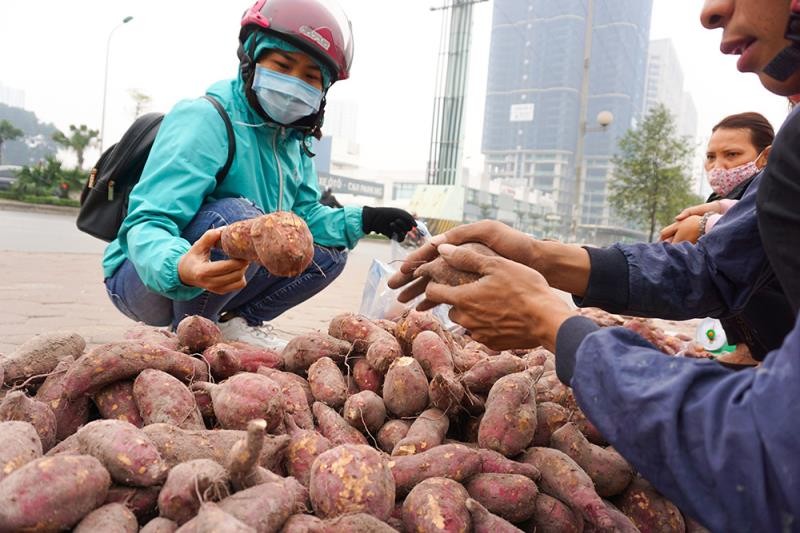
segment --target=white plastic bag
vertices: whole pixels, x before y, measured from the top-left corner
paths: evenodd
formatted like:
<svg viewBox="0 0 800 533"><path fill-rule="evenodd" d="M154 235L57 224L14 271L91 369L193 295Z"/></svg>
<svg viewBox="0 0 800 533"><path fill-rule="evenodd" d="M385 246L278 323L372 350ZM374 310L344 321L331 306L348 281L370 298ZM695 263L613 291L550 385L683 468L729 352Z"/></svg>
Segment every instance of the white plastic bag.
<svg viewBox="0 0 800 533"><path fill-rule="evenodd" d="M396 269L377 259L373 259L365 281L359 313L371 319L384 319L393 320L400 316L406 309L415 307L425 296L421 295L406 304L401 303L397 300L400 290L390 289L387 284L389 278L396 273ZM410 253L425 244L430 238L430 234L422 221L418 221L417 231L408 233L402 243L391 242L391 253L392 261L402 261ZM442 304L430 310L446 329L454 330L460 327L449 319L448 314L450 306Z"/></svg>

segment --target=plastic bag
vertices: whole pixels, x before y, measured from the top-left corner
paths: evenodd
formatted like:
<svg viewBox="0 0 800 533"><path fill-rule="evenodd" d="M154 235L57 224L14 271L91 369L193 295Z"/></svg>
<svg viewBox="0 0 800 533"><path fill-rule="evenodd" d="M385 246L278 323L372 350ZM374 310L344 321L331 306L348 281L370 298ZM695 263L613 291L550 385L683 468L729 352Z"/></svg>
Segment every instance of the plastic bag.
<svg viewBox="0 0 800 533"><path fill-rule="evenodd" d="M392 320L397 318L406 310L414 307L423 300L424 295L419 296L410 302L403 304L396 299L401 290L388 288L388 279L398 270L377 259L373 259L365 281L359 313L371 319L385 319ZM391 253L392 261L402 261L410 253L425 244L430 238L430 234L422 221L418 221L416 231L408 232L404 241L399 243L395 241L391 242ZM449 319L448 313L451 306L442 304L430 310L446 329L454 330L460 327Z"/></svg>

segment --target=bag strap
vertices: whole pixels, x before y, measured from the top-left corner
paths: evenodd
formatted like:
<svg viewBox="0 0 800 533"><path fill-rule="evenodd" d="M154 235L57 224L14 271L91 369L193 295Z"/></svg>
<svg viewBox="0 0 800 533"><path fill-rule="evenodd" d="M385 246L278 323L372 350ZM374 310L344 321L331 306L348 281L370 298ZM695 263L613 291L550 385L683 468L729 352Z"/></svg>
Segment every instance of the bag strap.
<svg viewBox="0 0 800 533"><path fill-rule="evenodd" d="M225 124L228 140L228 154L227 159L223 167L216 173L217 187L222 183L230 169L236 152L236 146L232 123L228 114L219 101L215 98L209 95L202 95L205 99L212 103L215 108L222 118Z"/></svg>

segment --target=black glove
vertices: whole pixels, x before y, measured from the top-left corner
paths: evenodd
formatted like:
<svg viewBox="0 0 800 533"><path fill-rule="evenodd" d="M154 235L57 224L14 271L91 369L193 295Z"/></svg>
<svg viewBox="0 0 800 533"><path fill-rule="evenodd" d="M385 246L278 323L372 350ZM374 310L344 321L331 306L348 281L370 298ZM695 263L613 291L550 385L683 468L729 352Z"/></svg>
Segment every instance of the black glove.
<svg viewBox="0 0 800 533"><path fill-rule="evenodd" d="M413 216L407 212L401 209L389 207L372 207L364 206L362 214L362 228L365 233L377 232L386 236L399 242L403 241L407 232L418 225Z"/></svg>

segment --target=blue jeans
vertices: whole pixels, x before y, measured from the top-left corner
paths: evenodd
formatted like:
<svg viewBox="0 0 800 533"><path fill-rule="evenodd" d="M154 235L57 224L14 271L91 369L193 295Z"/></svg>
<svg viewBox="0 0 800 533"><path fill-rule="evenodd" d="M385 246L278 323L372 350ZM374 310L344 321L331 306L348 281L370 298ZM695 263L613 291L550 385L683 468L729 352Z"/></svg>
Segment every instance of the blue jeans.
<svg viewBox="0 0 800 533"><path fill-rule="evenodd" d="M347 259L347 251L315 245L314 261L306 271L294 278L276 277L256 263L251 264L246 273L247 284L241 291L220 295L205 291L196 298L186 301L174 301L145 287L131 262L127 259L105 283L109 297L118 310L130 318L154 326L175 326L186 316L199 315L217 322L221 313L229 313L244 318L250 326L258 326L277 317L287 310L305 301L321 291L342 273ZM234 222L263 215L260 209L245 199L228 198L204 204L195 217L183 231L182 236L192 244L209 229L225 226ZM211 260L219 260L227 258L221 250L213 249Z"/></svg>

